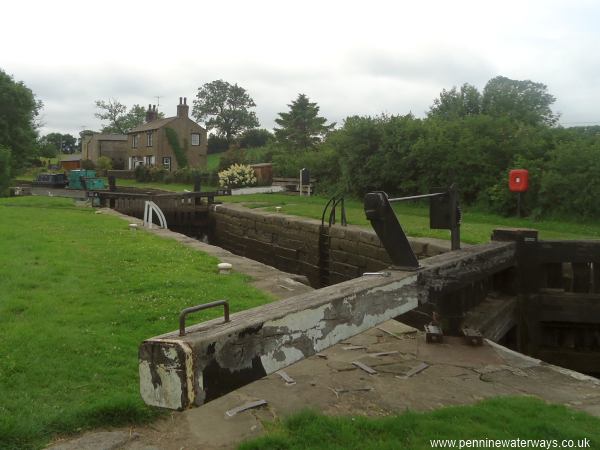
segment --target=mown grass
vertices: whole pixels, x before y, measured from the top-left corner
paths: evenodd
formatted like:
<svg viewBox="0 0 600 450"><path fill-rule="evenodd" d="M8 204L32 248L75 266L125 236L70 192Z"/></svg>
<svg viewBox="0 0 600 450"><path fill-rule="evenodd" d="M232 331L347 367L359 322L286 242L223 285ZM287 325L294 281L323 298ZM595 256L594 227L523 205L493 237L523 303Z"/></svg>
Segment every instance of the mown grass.
<svg viewBox="0 0 600 450"><path fill-rule="evenodd" d="M299 450L303 449L320 450L416 450L433 448L429 440L442 439L453 439L457 441L456 449L460 440L476 439L525 440L556 440L557 445L543 448L561 448L562 441L573 441L575 447L586 438L590 440L590 448L600 448L600 419L559 405L551 405L530 397L512 397L486 400L471 406L449 407L426 413L407 412L401 415L382 418L348 417L327 417L311 411L304 411L267 427L268 431L265 436L240 444L238 450ZM517 448L509 443L498 448ZM475 448L494 448L480 445ZM531 446L522 446L518 448L534 448Z"/></svg>
<svg viewBox="0 0 600 450"><path fill-rule="evenodd" d="M215 153L207 155L207 171L213 172L217 170L219 165L220 160L224 153Z"/></svg>
<svg viewBox="0 0 600 450"><path fill-rule="evenodd" d="M218 278L215 268L217 260L172 241L160 238L143 231L131 232L123 220L75 206L70 199L41 197L0 198L0 448L39 448L54 435L74 432L91 427L142 422L157 416L160 412L144 405L138 392L137 347L143 339L176 329L178 312L185 307L222 298L229 299L234 312L269 302L271 298L248 285L248 278L240 274ZM192 323L221 315L219 310L210 310L191 316Z"/></svg>
<svg viewBox="0 0 600 450"><path fill-rule="evenodd" d="M461 227L461 240L466 243L475 244L489 242L492 231L500 227L516 227L533 228L539 230L541 239L600 239L600 223L592 221L579 221L564 219L549 219L537 220L530 218L505 217L480 211L467 207L463 207L463 219ZM219 197L220 202L241 203L251 208L262 208L269 211L275 211L277 206L282 206L281 213L320 219L325 205L330 198L321 196L302 197L288 194L253 194L240 196ZM414 202L393 204L406 235L417 237L431 237L450 240L450 232L445 230L433 230L429 228L429 208L426 199ZM119 179L116 185L158 189L176 192L191 190L194 186L183 184L171 184ZM349 223L370 228L370 224L366 219L361 200L348 198L345 203ZM202 191L215 191L217 186L202 186Z"/></svg>
<svg viewBox="0 0 600 450"><path fill-rule="evenodd" d="M194 187L194 183L175 183L153 182L140 182L134 179L117 179L116 183L118 188L119 186L126 187L133 187L141 189L158 189L166 191L177 192L191 191ZM204 192L217 190L217 186L202 185L200 189ZM105 179L106 186L108 184L107 178Z"/></svg>
<svg viewBox="0 0 600 450"><path fill-rule="evenodd" d="M539 229L541 239L600 239L600 224L594 221L590 223L561 220L544 220L538 221L528 218L510 218L463 208L463 219L461 227L461 241L472 244L489 242L493 229L501 227L522 227ZM328 198L317 196L308 197L304 196L281 194L255 194L242 196L220 197L220 201L240 203L252 208L262 208L269 211L275 211L277 206L281 206L281 213L307 217L320 220ZM393 204L400 222L406 234L415 237L433 237L443 239L450 239L450 231L442 230L430 230L429 225L429 207L426 199L415 202ZM355 199L348 199L345 203L348 223L371 228L365 216L362 201ZM337 218L339 224L340 212L338 207Z"/></svg>

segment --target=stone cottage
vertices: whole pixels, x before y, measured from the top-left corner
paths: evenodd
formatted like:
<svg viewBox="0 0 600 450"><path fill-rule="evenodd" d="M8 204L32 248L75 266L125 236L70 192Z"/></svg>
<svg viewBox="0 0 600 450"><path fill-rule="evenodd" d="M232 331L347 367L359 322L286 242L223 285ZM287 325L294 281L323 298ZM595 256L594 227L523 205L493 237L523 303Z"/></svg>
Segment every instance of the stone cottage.
<svg viewBox="0 0 600 450"><path fill-rule="evenodd" d="M98 133L95 133L82 136L82 152L81 159L86 160L90 160L97 164L99 157L104 156L110 158L114 169L124 169L126 165L128 157L128 146L127 135Z"/></svg>
<svg viewBox="0 0 600 450"><path fill-rule="evenodd" d="M146 123L132 129L128 133L128 169L132 170L139 165L147 165L165 168L169 171L175 170L187 165L191 167L205 168L207 156L207 133L205 129L189 118L189 108L186 98L180 98L177 107L177 116L159 119L156 107L149 105L146 115Z"/></svg>

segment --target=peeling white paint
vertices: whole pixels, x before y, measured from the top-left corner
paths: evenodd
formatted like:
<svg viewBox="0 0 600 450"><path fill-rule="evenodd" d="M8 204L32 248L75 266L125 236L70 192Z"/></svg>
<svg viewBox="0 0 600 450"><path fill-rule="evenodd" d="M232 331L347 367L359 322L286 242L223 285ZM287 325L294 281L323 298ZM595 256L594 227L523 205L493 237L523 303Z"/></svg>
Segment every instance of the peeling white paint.
<svg viewBox="0 0 600 450"><path fill-rule="evenodd" d="M155 406L173 409L182 409L181 398L182 387L180 380L175 371L167 369L160 365L155 366L154 369L162 382L156 389L153 384L149 361L140 361L139 365L140 385L140 393L144 402L150 405Z"/></svg>
<svg viewBox="0 0 600 450"><path fill-rule="evenodd" d="M233 343L227 337L216 342L215 356L219 365L236 371L252 366L252 358L259 356L265 372L269 374L353 336L412 309L418 307L417 273L381 286L375 287L359 295L355 292L337 299L338 307L332 308L332 303L326 303L314 308L297 311L280 318L263 322L262 327L282 334L262 338L263 351L260 355L260 347L244 349L243 358L232 358L232 354L224 350ZM168 408L177 409L203 401L204 380L201 375L194 377L192 351L185 342L175 339L161 339L161 342L173 344L162 349L167 362L155 367L155 373L161 378L161 385L154 389L149 366L150 362L140 361L140 381L142 396L147 404ZM336 323L340 318L335 316L340 312L349 313L360 324L346 323ZM368 314L370 300L376 308L385 310L379 314ZM188 393L187 405L181 405L181 394L185 387ZM179 353L175 345L179 345L185 355L185 361L177 361ZM182 387L181 371L185 371L185 383ZM360 317L357 308L368 313ZM309 345L304 349L299 345Z"/></svg>
<svg viewBox="0 0 600 450"><path fill-rule="evenodd" d="M414 275L405 277L400 280L381 286L375 287L366 292L367 296L368 295L380 292L392 292L400 289L408 285L415 284L417 280L418 275Z"/></svg>
<svg viewBox="0 0 600 450"><path fill-rule="evenodd" d="M170 360L172 361L176 361L177 359L177 351L175 348L171 347L162 347L161 349L164 356Z"/></svg>
<svg viewBox="0 0 600 450"><path fill-rule="evenodd" d="M189 404L193 404L195 396L193 369L193 357L191 348L184 342L175 340L161 340L164 342L179 346L185 356L183 368L179 359L177 350L174 346L162 347L161 350L165 358L169 361L165 364L153 364L156 373L160 379L160 385L155 387L152 381L152 374L150 370L150 361L139 361L140 391L143 400L149 405L172 409L181 409L183 406L181 401L181 397L184 387L181 381L181 375L182 367L185 371L186 389L187 391ZM202 380L200 380L200 389L203 389Z"/></svg>
<svg viewBox="0 0 600 450"><path fill-rule="evenodd" d="M297 312L276 320L265 322L263 328L270 327L285 329L288 333L277 338L276 342L271 342L269 346L275 349L261 356L261 361L267 374L272 373L301 359L305 356L298 348L288 346L291 342L302 337L306 337L311 340L315 353L325 349L343 340L356 335L385 321L416 308L418 304L417 288L407 296L405 292L399 298L398 306L388 308L384 313L373 315L366 314L360 324L339 324L324 335L323 331L327 326L324 313L332 306L328 304L316 308ZM394 291L416 282L416 276L411 276L408 282L401 281L393 283L395 286ZM347 299L342 300L343 305L351 309L355 309L355 304ZM275 359L275 354L284 354L284 359ZM379 289L379 292L383 291L393 291L386 289ZM373 295L375 290L368 292Z"/></svg>
<svg viewBox="0 0 600 450"><path fill-rule="evenodd" d="M301 351L294 347L286 347L284 346L272 351L265 355L261 355L261 362L267 374L273 373L278 370L300 360L304 358L305 356ZM280 352L284 353L285 357L283 361L279 361L274 358L274 352Z"/></svg>

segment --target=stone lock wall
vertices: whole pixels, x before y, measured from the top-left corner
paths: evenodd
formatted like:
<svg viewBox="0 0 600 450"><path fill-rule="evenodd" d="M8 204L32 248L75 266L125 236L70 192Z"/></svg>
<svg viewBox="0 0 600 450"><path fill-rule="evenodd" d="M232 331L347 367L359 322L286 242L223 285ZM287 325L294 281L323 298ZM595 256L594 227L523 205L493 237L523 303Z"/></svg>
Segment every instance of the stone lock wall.
<svg viewBox="0 0 600 450"><path fill-rule="evenodd" d="M391 265L391 261L374 231L352 225L345 227L339 225L325 226L322 235L320 221L282 214L255 210L232 204L212 205L210 214L213 233L212 239L213 243L236 254L250 258L272 266L284 271L307 276L313 287L319 287L325 284L334 284L361 276L365 272L379 271ZM449 244L444 241L428 239L409 239L413 250L420 259L449 251Z"/></svg>

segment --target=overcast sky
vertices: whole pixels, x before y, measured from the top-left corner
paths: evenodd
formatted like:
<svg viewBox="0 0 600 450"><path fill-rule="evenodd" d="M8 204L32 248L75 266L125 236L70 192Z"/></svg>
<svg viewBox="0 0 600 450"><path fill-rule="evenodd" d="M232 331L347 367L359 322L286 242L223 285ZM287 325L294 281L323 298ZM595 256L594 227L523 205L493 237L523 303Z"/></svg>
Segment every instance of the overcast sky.
<svg viewBox="0 0 600 450"><path fill-rule="evenodd" d="M26 84L44 102L42 134L55 131L76 134L83 128L100 129L100 121L94 117L94 100L115 98L127 105L156 103L160 95L160 109L168 116L174 115L179 96L186 96L190 104L200 85L219 78L245 87L257 104L256 112L263 128L273 128L275 118L301 92L320 105L322 115L340 124L348 115L405 114L409 112L422 117L442 89L468 82L481 89L489 79L497 75L543 82L557 99L554 109L562 114L561 122L566 125L600 123L600 1L461 1L350 1L304 0L300 2L272 1L134 1L130 0L83 2L21 0L3 3L0 22L0 68Z"/></svg>

